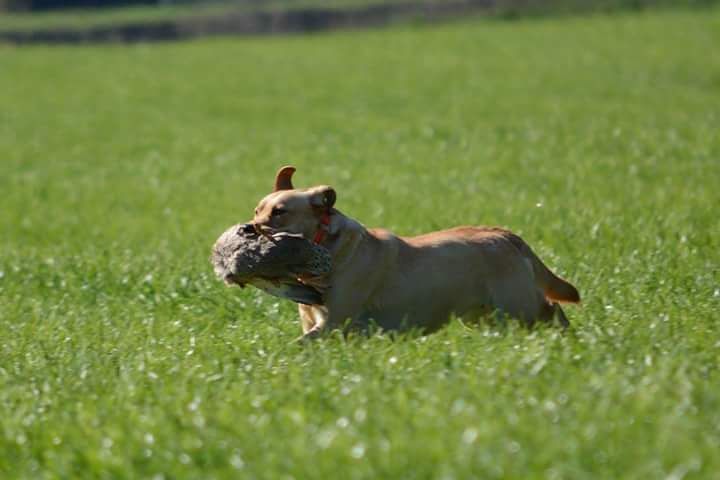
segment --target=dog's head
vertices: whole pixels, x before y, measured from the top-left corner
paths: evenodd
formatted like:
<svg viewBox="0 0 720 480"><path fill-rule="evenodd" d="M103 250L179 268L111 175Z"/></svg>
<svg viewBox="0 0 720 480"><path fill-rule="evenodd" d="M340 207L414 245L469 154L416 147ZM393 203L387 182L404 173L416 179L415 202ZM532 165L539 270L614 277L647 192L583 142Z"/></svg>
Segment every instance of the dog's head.
<svg viewBox="0 0 720 480"><path fill-rule="evenodd" d="M263 198L259 203L255 211L253 223L258 231L268 233L281 231L303 235L306 239L312 239L318 228L324 214L331 213L336 200L336 193L334 189L328 186L320 186L304 189L294 189L292 182L292 176L296 169L291 166L285 166L280 169L276 175L274 191Z"/></svg>

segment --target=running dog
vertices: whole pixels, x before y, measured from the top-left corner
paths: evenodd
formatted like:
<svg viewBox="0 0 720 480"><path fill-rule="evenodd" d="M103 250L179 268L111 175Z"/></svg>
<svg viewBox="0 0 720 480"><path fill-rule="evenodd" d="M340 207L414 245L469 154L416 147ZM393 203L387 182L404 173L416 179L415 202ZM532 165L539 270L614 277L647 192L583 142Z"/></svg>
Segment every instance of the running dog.
<svg viewBox="0 0 720 480"><path fill-rule="evenodd" d="M445 325L453 315L471 318L490 313L517 318L531 326L536 320L552 322L555 317L564 328L570 325L559 303L580 303L580 296L575 286L551 272L520 237L503 228L463 226L413 237L400 237L382 229L368 229L335 208L336 191L328 185L296 190L291 182L295 167L285 166L277 172L274 191L258 202L252 223L257 232L268 234L282 232L298 234L330 250L333 268L327 278L299 279L309 284L317 281L326 287L322 305L298 305L304 338L314 338L325 332L337 329L366 331L374 326L391 331L414 329L429 333Z"/></svg>

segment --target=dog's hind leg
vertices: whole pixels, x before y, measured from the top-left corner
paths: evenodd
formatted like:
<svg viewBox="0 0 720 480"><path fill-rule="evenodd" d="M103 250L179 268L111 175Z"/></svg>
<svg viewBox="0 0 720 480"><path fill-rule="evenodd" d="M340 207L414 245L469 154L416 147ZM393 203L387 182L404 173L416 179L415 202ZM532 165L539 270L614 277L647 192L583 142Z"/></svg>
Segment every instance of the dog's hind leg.
<svg viewBox="0 0 720 480"><path fill-rule="evenodd" d="M553 303L554 310L555 316L563 329L569 328L570 323L559 303Z"/></svg>
<svg viewBox="0 0 720 480"><path fill-rule="evenodd" d="M557 319L558 322L563 329L567 328L571 325L559 303L550 301L543 299L543 302L540 313L539 318L544 321L550 323Z"/></svg>
<svg viewBox="0 0 720 480"><path fill-rule="evenodd" d="M527 326L532 326L538 318L542 318L542 305L534 294L535 286L530 284L524 285L516 281L497 282L492 293L492 306L495 310L496 318L500 319L507 316L520 320Z"/></svg>

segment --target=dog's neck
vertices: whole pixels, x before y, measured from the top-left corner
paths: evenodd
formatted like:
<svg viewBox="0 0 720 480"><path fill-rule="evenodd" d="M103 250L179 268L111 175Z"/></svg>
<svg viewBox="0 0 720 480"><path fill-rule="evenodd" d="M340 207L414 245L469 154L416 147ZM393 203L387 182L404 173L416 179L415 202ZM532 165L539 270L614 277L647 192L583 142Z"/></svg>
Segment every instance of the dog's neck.
<svg viewBox="0 0 720 480"><path fill-rule="evenodd" d="M336 272L342 269L342 267L353 255L358 250L358 246L368 234L367 229L361 224L355 220L346 216L337 210L333 210L329 223L326 228L327 233L320 244L329 250L331 254L333 262L333 270Z"/></svg>
<svg viewBox="0 0 720 480"><path fill-rule="evenodd" d="M320 221L313 237L313 243L321 245L327 236L330 229L332 212L329 210L325 211L321 214Z"/></svg>

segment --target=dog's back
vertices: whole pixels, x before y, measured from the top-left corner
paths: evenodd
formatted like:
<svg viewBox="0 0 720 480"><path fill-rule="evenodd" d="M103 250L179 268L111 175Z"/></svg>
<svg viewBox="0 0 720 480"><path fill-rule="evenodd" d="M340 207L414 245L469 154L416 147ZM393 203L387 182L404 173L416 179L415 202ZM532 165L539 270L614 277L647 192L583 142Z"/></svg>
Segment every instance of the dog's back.
<svg viewBox="0 0 720 480"><path fill-rule="evenodd" d="M554 302L579 302L579 295L575 287L551 272L520 237L505 229L494 227L459 227L414 237L395 237L382 230L373 230L369 232L388 248L393 248L392 263L370 303L375 316L387 311L387 318L414 318L414 326L433 330L445 323L449 316L497 310L530 323L539 318L544 319L555 312Z"/></svg>

